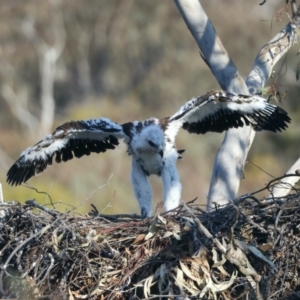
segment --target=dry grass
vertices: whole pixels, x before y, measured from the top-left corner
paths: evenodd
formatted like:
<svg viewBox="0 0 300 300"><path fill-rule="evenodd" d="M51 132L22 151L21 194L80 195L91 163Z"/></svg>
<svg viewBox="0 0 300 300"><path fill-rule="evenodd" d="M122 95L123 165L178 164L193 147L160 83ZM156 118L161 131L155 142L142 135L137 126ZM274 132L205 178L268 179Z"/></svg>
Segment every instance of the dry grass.
<svg viewBox="0 0 300 300"><path fill-rule="evenodd" d="M243 196L225 207L217 207L215 211L208 213L203 211L192 202L184 204L172 212L144 220L136 215L101 215L95 208L87 215L75 215L70 212L62 213L53 208L49 209L29 199L24 205L14 202L2 204L1 237L0 243L1 251L0 291L2 298L33 299L247 299L299 299L299 251L300 191L296 190L294 194L288 196L284 199L258 200L255 193ZM270 189L276 181L271 181L265 189Z"/></svg>

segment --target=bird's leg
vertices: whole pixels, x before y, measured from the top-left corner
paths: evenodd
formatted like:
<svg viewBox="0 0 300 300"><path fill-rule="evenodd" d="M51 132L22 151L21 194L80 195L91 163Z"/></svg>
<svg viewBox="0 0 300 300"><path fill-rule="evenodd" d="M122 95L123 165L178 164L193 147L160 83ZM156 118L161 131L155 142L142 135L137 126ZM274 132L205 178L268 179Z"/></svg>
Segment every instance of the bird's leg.
<svg viewBox="0 0 300 300"><path fill-rule="evenodd" d="M165 164L161 174L163 182L164 190L164 206L166 211L168 211L178 207L179 203L180 203L181 195L182 188L179 175L177 171L176 164L178 154L176 153L170 155L170 157L166 157Z"/></svg>
<svg viewBox="0 0 300 300"><path fill-rule="evenodd" d="M148 177L143 170L139 164L133 158L132 162L131 181L133 189L135 196L138 200L141 211L141 215L143 219L149 217L150 217L151 213L152 205L152 193L151 186L149 182Z"/></svg>

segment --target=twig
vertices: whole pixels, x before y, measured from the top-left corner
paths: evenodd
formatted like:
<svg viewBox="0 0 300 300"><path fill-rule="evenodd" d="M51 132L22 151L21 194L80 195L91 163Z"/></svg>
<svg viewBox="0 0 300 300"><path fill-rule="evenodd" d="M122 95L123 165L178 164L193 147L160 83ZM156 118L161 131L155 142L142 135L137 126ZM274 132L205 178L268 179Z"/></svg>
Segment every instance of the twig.
<svg viewBox="0 0 300 300"><path fill-rule="evenodd" d="M30 189L31 189L40 194L45 194L49 199L53 209L55 208L51 197L48 192L40 191L36 188L32 186L31 186L27 183L23 183L22 185Z"/></svg>
<svg viewBox="0 0 300 300"><path fill-rule="evenodd" d="M286 262L285 271L282 278L281 283L281 285L280 290L282 291L281 295L283 295L283 288L285 281L285 279L289 270L288 268L289 266L289 258L290 252L288 247L287 249L287 253Z"/></svg>
<svg viewBox="0 0 300 300"><path fill-rule="evenodd" d="M37 286L38 286L46 279L54 265L54 259L52 254L50 253L48 253L48 255L50 259L50 265L47 270L43 277L36 285Z"/></svg>
<svg viewBox="0 0 300 300"><path fill-rule="evenodd" d="M199 230L208 238L212 240L219 250L224 254L226 253L227 249L215 238L212 235L201 222L190 209L186 204L182 201L184 207L187 211L194 219L194 220L198 226Z"/></svg>
<svg viewBox="0 0 300 300"><path fill-rule="evenodd" d="M39 204L33 199L32 200L28 200L24 203L26 204L37 208L47 213L55 218L57 217L58 213L52 211L44 206L43 206Z"/></svg>
<svg viewBox="0 0 300 300"><path fill-rule="evenodd" d="M187 300L192 299L185 295L154 295L156 296L151 296L146 298L142 298L139 300L148 300L152 299L163 298L178 299Z"/></svg>
<svg viewBox="0 0 300 300"><path fill-rule="evenodd" d="M104 214L100 214L96 216L95 219L101 218L105 218L105 219L117 221L117 220L132 219L141 219L141 216L136 214L120 214L110 215Z"/></svg>
<svg viewBox="0 0 300 300"><path fill-rule="evenodd" d="M45 232L45 226L44 228L43 228L40 230L26 239L13 250L5 262L1 267L0 276L0 290L1 294L5 295L6 294L3 288L3 274L7 267L10 261L15 254L28 243L33 239L37 237ZM59 217L50 224L46 226L46 227L49 226L49 228L52 226L62 218L60 217Z"/></svg>
<svg viewBox="0 0 300 300"><path fill-rule="evenodd" d="M252 165L260 170L267 175L273 178L274 178L276 177L266 171L261 167L257 165L249 160L247 160L247 164L248 163Z"/></svg>
<svg viewBox="0 0 300 300"><path fill-rule="evenodd" d="M113 176L113 174L111 174L107 181L107 182L100 186L99 186L96 188L84 199L76 206L72 208L72 209L67 212L68 213L69 213L75 210L85 203L85 202L89 200L94 193L100 189L101 189L107 185L108 185L110 181Z"/></svg>
<svg viewBox="0 0 300 300"><path fill-rule="evenodd" d="M275 182L287 177L299 177L300 179L300 174L285 174L285 175L278 177L268 182L268 183L265 187L258 190L254 192L250 193L250 195L254 195L267 189L269 190L270 186Z"/></svg>
<svg viewBox="0 0 300 300"><path fill-rule="evenodd" d="M254 200L255 202L261 206L262 205L260 200L259 200L251 194L247 194L245 195L244 195L233 201L234 203L238 205L244 202L245 200L250 199Z"/></svg>

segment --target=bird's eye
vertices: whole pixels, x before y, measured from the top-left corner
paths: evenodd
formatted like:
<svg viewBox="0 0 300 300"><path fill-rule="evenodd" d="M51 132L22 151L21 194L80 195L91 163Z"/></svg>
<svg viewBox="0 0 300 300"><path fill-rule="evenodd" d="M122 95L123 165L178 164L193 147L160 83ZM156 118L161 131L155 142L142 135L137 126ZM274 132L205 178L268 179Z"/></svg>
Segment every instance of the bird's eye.
<svg viewBox="0 0 300 300"><path fill-rule="evenodd" d="M157 145L151 141L148 141L149 145L152 147L157 147Z"/></svg>

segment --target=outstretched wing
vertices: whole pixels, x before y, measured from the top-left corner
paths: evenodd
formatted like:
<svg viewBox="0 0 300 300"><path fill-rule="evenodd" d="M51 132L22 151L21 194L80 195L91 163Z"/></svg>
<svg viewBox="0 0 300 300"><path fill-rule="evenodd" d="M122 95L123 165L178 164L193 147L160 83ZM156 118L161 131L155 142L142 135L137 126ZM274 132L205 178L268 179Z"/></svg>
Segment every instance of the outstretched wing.
<svg viewBox="0 0 300 300"><path fill-rule="evenodd" d="M118 139L127 137L123 131L122 126L107 119L102 118L82 121L72 121L59 126L53 133L48 135L42 140L33 146L23 151L20 157L9 170L7 174L7 182L12 185L18 185L26 181L33 176L37 175L45 170L47 166L52 164L53 156L58 164L62 161L66 162L74 157L80 158L84 155L89 155L93 152L97 153L104 152L109 149L114 149L118 143Z"/></svg>
<svg viewBox="0 0 300 300"><path fill-rule="evenodd" d="M275 132L286 129L290 119L286 112L281 108L269 103L263 98L259 96L247 95L239 95L217 90L209 91L206 95L191 100L181 107L179 111L170 118L168 122L181 122L184 129L191 133L203 134L209 131L216 132L221 132L228 129L242 127L245 125L252 125L255 130L267 130Z"/></svg>

